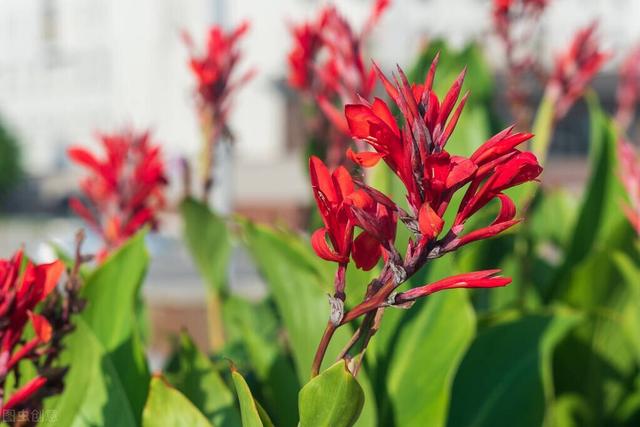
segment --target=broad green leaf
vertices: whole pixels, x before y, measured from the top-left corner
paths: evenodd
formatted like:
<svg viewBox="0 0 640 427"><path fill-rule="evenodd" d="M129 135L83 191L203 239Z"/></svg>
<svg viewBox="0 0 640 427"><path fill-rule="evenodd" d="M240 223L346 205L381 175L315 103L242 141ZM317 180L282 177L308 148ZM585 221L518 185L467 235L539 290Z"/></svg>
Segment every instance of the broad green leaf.
<svg viewBox="0 0 640 427"><path fill-rule="evenodd" d="M227 275L227 268L231 253L230 235L224 219L209 210L208 206L192 198L186 198L180 206L184 224L184 238L197 266L210 288L219 291L226 287Z"/></svg>
<svg viewBox="0 0 640 427"><path fill-rule="evenodd" d="M475 315L464 290L455 290L433 295L415 305L408 310L388 309L384 316L393 315L402 316L395 329L393 324L383 323L372 343L374 347L368 354L378 353L375 370L384 372L384 382L375 388L387 398L381 399L380 422L385 425L412 426L445 426L451 389L456 370L473 338L475 331ZM450 274L455 269L450 256L433 261L434 267L422 283L414 283L417 287Z"/></svg>
<svg viewBox="0 0 640 427"><path fill-rule="evenodd" d="M637 319L638 301L637 288L627 285L617 263L622 253L630 254L629 250L633 240L631 228L623 219L617 229L605 241L601 242L602 247L595 251L580 263L573 267L570 274L566 276L567 284L563 298L572 305L587 311L589 315L588 320L570 334L558 349L554 366L556 383L560 392L579 394L588 402L593 414L593 427L612 422L613 414L630 392L629 385L637 373L638 357Z"/></svg>
<svg viewBox="0 0 640 427"><path fill-rule="evenodd" d="M394 424L401 426L445 426L452 383L459 364L474 335L474 315L465 291L451 291L431 296L424 304L413 308L420 311L412 319L400 328L396 346L388 350L393 352L387 382L388 393L393 403Z"/></svg>
<svg viewBox="0 0 640 427"><path fill-rule="evenodd" d="M139 295L148 264L148 256L144 242L146 231L138 233L113 254L89 276L82 290L82 297L87 300L87 305L81 316L108 353L111 360L122 381L127 384L126 394L137 420L141 415L148 391L149 375L146 359L139 335L139 328L137 316L137 307L139 303ZM70 351L76 351L70 346Z"/></svg>
<svg viewBox="0 0 640 427"><path fill-rule="evenodd" d="M449 412L448 426L486 426L497 427L502 426L539 427L545 419L546 401L552 399L553 389L549 376L552 351L555 345L578 321L578 317L560 315L554 316L528 315L519 319L491 326L480 332L467 353L458 371L453 385L452 400Z"/></svg>
<svg viewBox="0 0 640 427"><path fill-rule="evenodd" d="M314 378L301 389L299 397L300 427L348 427L354 425L362 410L364 403L364 393L358 382L348 370L344 361L338 361L331 367Z"/></svg>
<svg viewBox="0 0 640 427"><path fill-rule="evenodd" d="M308 242L294 235L245 222L243 226L244 240L259 270L264 277L283 323L291 349L299 381L303 384L308 380L315 351L319 343L330 314L327 294L332 292L333 276L326 263L320 260L312 251ZM348 325L337 330L329 346L324 360L323 369L330 365L353 332ZM366 376L366 372L360 372L360 382L365 391L367 398L361 419L362 425L375 425L375 399ZM350 287L366 286L366 284L350 283Z"/></svg>
<svg viewBox="0 0 640 427"><path fill-rule="evenodd" d="M179 346L165 369L165 376L169 382L196 406L200 412L206 416L214 425L221 427L238 425L239 417L234 404L234 397L220 376L216 368L207 356L198 349L187 333L182 333L179 338Z"/></svg>
<svg viewBox="0 0 640 427"><path fill-rule="evenodd" d="M590 113L591 129L590 142L591 174L570 240L565 252L564 264L558 270L554 285L550 290L549 298L557 298L564 293L569 283L566 279L572 268L577 265L604 241L606 237L620 221L623 217L619 204L623 193L622 187L616 175L617 165L616 147L617 143L617 137L614 125L601 109L594 97L588 99Z"/></svg>
<svg viewBox="0 0 640 427"><path fill-rule="evenodd" d="M199 270L208 285L207 305L209 341L214 350L218 350L224 345L225 335L220 314L223 296L226 295L227 274L232 248L229 231L224 219L212 212L207 205L192 198L187 198L181 203L180 207L184 223L184 239Z"/></svg>
<svg viewBox="0 0 640 427"><path fill-rule="evenodd" d="M284 427L297 425L298 421L297 395L300 387L293 363L281 336L280 325L271 300L267 299L258 303L248 301L236 296L230 296L224 300L223 312L229 346L233 348L240 347L247 361L247 369L251 369L258 379L259 393L267 411L271 414L276 425ZM230 357L224 349L222 353Z"/></svg>
<svg viewBox="0 0 640 427"><path fill-rule="evenodd" d="M273 424L267 414L257 401L253 397L248 385L242 376L236 370L232 368L232 377L235 387L239 403L242 422L242 427L273 427Z"/></svg>
<svg viewBox="0 0 640 427"><path fill-rule="evenodd" d="M308 379L316 347L319 342L330 313L327 295L332 290L332 278L323 271L324 267L313 254L298 243L294 243L291 235L272 230L266 227L245 223L244 234L247 246L260 271L265 278L290 340L298 376L303 383ZM336 340L346 342L348 332L345 328L339 328ZM328 359L339 351L339 343L330 347Z"/></svg>
<svg viewBox="0 0 640 427"><path fill-rule="evenodd" d="M68 350L63 353L62 363L70 368L65 377L65 389L61 396L45 400L45 409L55 416L45 417L41 425L61 427L71 426L78 427L99 425L119 427L136 426L140 425L140 415L128 399L127 390L131 385L119 372L111 355L91 329L82 318L75 318L76 329L69 337L67 343Z"/></svg>
<svg viewBox="0 0 640 427"><path fill-rule="evenodd" d="M154 376L151 380L149 395L144 409L142 426L145 427L214 427L201 412L181 393L170 385L160 376Z"/></svg>
<svg viewBox="0 0 640 427"><path fill-rule="evenodd" d="M544 96L541 101L537 111L533 128L534 137L530 147L531 151L536 155L540 164L544 166L545 165L550 145L553 135L555 110L553 101L548 96Z"/></svg>

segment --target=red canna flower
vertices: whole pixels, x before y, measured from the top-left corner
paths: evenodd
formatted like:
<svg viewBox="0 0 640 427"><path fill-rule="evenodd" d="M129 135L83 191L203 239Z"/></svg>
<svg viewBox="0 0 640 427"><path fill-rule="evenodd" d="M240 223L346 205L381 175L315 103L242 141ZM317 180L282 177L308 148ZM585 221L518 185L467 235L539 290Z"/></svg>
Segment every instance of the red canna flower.
<svg viewBox="0 0 640 427"><path fill-rule="evenodd" d="M210 26L205 50L202 54L198 53L191 38L187 33L183 33L183 38L190 51L189 66L197 82L196 88L198 112L205 140L203 176L203 195L206 199L213 184L212 179L212 172L214 151L217 144L222 137L232 140L233 136L228 125L228 121L232 98L235 92L249 81L255 75L255 70L250 70L238 76L237 68L242 56L239 46L239 42L249 29L249 22L244 22L227 32L219 25Z"/></svg>
<svg viewBox="0 0 640 427"><path fill-rule="evenodd" d="M119 246L142 227L148 224L155 228L157 224L156 213L164 207L165 200L163 192L167 181L165 177L160 147L154 144L148 132L138 134L132 131L125 131L115 134L103 134L98 136L106 155L101 159L83 147L73 147L69 149L68 154L72 161L88 169L91 174L80 182L85 201L74 198L70 201L71 208L92 228L101 236L104 246L98 259L104 259L108 253Z"/></svg>
<svg viewBox="0 0 640 427"><path fill-rule="evenodd" d="M359 95L368 99L375 87L375 71L365 64L362 51L365 40L389 4L389 0L376 0L362 31L358 34L334 6L328 6L321 10L316 19L291 27L294 45L288 55L289 69L289 84L295 89L316 101L326 118L333 125L335 132L329 138L328 160L332 168L344 162L344 150L350 142L348 128L341 112L342 105L356 101Z"/></svg>
<svg viewBox="0 0 640 427"><path fill-rule="evenodd" d="M340 357L345 356L364 333L364 348L379 326L384 308L391 306L407 307L416 299L444 289L506 286L512 279L496 276L498 270L481 271L453 276L431 284L396 293L396 289L430 260L474 241L494 236L517 223L515 204L503 191L537 178L543 171L533 153L520 151L516 147L531 138L531 134L513 132L513 126L491 137L468 158L451 154L445 150L463 110L468 94L460 95L465 75L464 69L441 100L434 92L433 86L438 60L436 55L423 84L410 84L400 67L392 81L375 67L379 78L403 119L398 123L386 102L376 97L372 104L363 99L345 107L345 117L352 137L370 144L374 151L348 152L348 157L364 168L371 167L381 160L396 174L405 187L409 213L403 210L384 194L369 186L358 182L359 190L354 190L352 178L343 167L330 176L326 168L319 174L317 166L312 166L312 183L321 214L325 220L325 228L314 234L314 247L321 257L342 263L336 275L336 295L332 300L332 312L314 359L312 374L317 374L330 339L337 328L363 315L364 319ZM386 259L378 277L368 285L363 301L345 313L343 304L336 303L336 299L345 301L344 263L348 262L349 249L357 266L374 267L381 255ZM467 220L494 200L501 202L498 214L490 225L463 234ZM413 233L403 258L394 246L397 218ZM446 224L444 218L453 197L459 191L465 191L452 224ZM354 225L362 228L368 235L360 245L351 241ZM326 246L325 234L329 234L333 251ZM312 159L312 165L322 162Z"/></svg>
<svg viewBox="0 0 640 427"><path fill-rule="evenodd" d="M578 31L575 35L568 49L556 56L555 67L547 84L547 93L555 103L555 114L556 120L562 119L568 112L571 107L583 94L590 82L609 58L610 54L601 50L596 34L597 21Z"/></svg>
<svg viewBox="0 0 640 427"><path fill-rule="evenodd" d="M492 14L494 30L504 49L507 75L507 82L506 95L513 115L521 125L528 129L533 116L533 108L531 104L532 92L533 87L530 83L532 75L538 77L543 75L542 69L537 56L537 47L535 42L540 32L539 22L542 15L547 6L547 0L494 0Z"/></svg>
<svg viewBox="0 0 640 427"><path fill-rule="evenodd" d="M619 78L617 90L617 106L616 121L623 130L627 130L632 123L635 113L636 105L640 96L640 46L636 46L627 56L622 63L619 70Z"/></svg>
<svg viewBox="0 0 640 427"><path fill-rule="evenodd" d="M625 212L631 224L640 236L640 156L629 142L622 140L619 145L619 160L621 167L620 174L620 178L625 187L629 199L629 203L623 206Z"/></svg>
<svg viewBox="0 0 640 427"><path fill-rule="evenodd" d="M310 160L310 177L315 198L324 226L313 233L311 243L318 256L326 260L336 262L343 266L347 265L351 255L357 267L366 270L373 268L383 254L383 248L392 249L395 236L397 218L393 209L375 201L367 192L361 189L356 190L353 180L347 169L341 166L331 174L326 166L319 158L312 156ZM357 225L363 230L354 241L354 229Z"/></svg>
<svg viewBox="0 0 640 427"><path fill-rule="evenodd" d="M364 167L370 167L382 158L402 181L407 191L407 199L415 217L425 245L437 239L444 226L442 218L455 192L470 183L448 236L451 241L442 248L449 250L465 243L494 235L514 224L515 209L512 202L502 191L536 178L542 170L533 154L520 152L515 147L531 138L531 133L513 133L513 127L504 130L490 139L469 158L450 155L444 148L454 130L467 98L467 93L458 102L465 73L461 73L441 102L432 89L438 58L435 57L424 84L409 85L402 70L398 69L398 76L393 83L380 72L379 77L404 118L405 126L401 129L385 102L378 98L370 105L366 101L346 106L345 115L354 138L366 140L376 152L347 153L352 160ZM502 208L493 225L462 238L460 234L468 218L497 197L502 203Z"/></svg>
<svg viewBox="0 0 640 427"><path fill-rule="evenodd" d="M18 251L10 260L0 259L0 386L4 389L6 378L10 372L16 370L20 362L36 358L48 351L48 345L52 336L52 328L49 322L44 316L34 313L35 308L50 295L56 286L64 269L63 263L58 261L48 264L35 265L30 261L24 259L22 251ZM39 373L35 378L14 392L10 398L3 402L0 398L0 412L3 416L6 411L23 406L47 385L48 379L43 373ZM24 330L29 322L35 331L34 337L25 342L23 338Z"/></svg>

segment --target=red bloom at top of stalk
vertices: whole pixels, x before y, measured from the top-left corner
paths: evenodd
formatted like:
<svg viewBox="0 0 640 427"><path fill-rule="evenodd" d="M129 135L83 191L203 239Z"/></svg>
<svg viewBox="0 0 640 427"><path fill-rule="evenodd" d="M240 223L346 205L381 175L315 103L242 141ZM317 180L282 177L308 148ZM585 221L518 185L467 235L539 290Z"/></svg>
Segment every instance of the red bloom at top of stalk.
<svg viewBox="0 0 640 427"><path fill-rule="evenodd" d="M624 206L624 210L630 222L640 236L640 156L629 142L623 140L619 145L619 159L621 167L620 177L624 185L628 195L629 203Z"/></svg>
<svg viewBox="0 0 640 427"><path fill-rule="evenodd" d="M41 354L42 347L50 341L52 333L52 328L46 318L33 312L38 304L43 301L52 292L59 280L64 268L63 262L58 261L48 264L35 265L29 261L24 261L23 255L20 250L10 260L0 259L0 318L2 322L0 329L0 378L3 384L7 374L16 367L20 361L35 357ZM17 407L28 400L46 384L47 379L39 375L33 380L14 392L12 396L0 406L0 413ZM25 342L21 341L26 325L30 321L35 333L34 337Z"/></svg>
<svg viewBox="0 0 640 427"><path fill-rule="evenodd" d="M409 204L423 238L420 244L424 246L435 241L442 231L444 214L455 192L469 184L451 229L441 249L449 250L475 240L492 236L515 224L515 207L504 190L536 178L543 171L533 154L516 150L518 145L532 137L529 133L513 133L513 127L507 128L490 139L468 158L449 154L444 147L454 131L468 95L464 95L458 104L465 73L460 74L441 101L432 89L438 58L436 56L423 84L410 85L400 67L393 83L380 71L379 76L391 98L399 109L404 119L404 126L399 126L386 103L377 97L371 105L365 101L346 106L345 115L354 138L366 140L376 152L349 153L351 160L367 168L382 158L405 185ZM502 207L496 220L488 227L460 236L466 220L493 199L499 199Z"/></svg>
<svg viewBox="0 0 640 427"><path fill-rule="evenodd" d="M236 69L241 58L241 54L238 44L241 38L245 35L249 28L248 22L243 22L236 27L228 31L223 30L219 25L210 26L205 50L202 56L197 52L190 36L184 32L183 36L191 55L189 63L191 69L197 80L197 93L201 108L206 109L217 123L222 131L227 131L227 119L229 111L231 94L253 77L254 72L251 70L236 78Z"/></svg>
<svg viewBox="0 0 640 427"><path fill-rule="evenodd" d="M640 96L640 46L636 46L626 57L622 63L619 70L619 78L617 90L617 106L616 121L624 131L631 125L635 113L636 105Z"/></svg>
<svg viewBox="0 0 640 427"><path fill-rule="evenodd" d="M588 26L578 31L575 35L568 49L560 53L556 58L554 70L547 84L547 91L555 104L555 114L557 120L564 117L575 102L581 97L589 83L602 67L610 55L600 49L599 42L596 35L597 23L595 22Z"/></svg>
<svg viewBox="0 0 640 427"><path fill-rule="evenodd" d="M99 258L103 259L110 251L118 247L144 225L149 224L153 227L157 226L156 214L165 204L163 192L167 183L160 148L152 142L148 132L137 134L130 130L119 133L98 135L106 155L102 158L81 147L71 147L68 152L70 159L89 170L91 174L80 182L80 186L86 200L84 202L74 198L70 202L72 209L81 217L103 238L104 248Z"/></svg>
<svg viewBox="0 0 640 427"><path fill-rule="evenodd" d="M544 11L548 4L548 0L493 0L493 10L492 12L494 24L498 34L503 38L508 39L513 15L516 14L527 16L537 16Z"/></svg>
<svg viewBox="0 0 640 427"><path fill-rule="evenodd" d="M367 270L371 269L382 255L382 247L392 247L395 235L397 217L389 207L377 202L364 190L356 189L352 177L342 165L330 173L326 166L319 158L311 156L309 166L313 192L324 226L313 233L311 241L315 252L323 259L346 265L351 255L357 267ZM355 226L360 226L364 230L353 240Z"/></svg>
<svg viewBox="0 0 640 427"><path fill-rule="evenodd" d="M332 103L338 101L342 104L355 101L358 94L368 99L375 85L375 73L371 68L366 66L362 53L364 41L390 2L389 0L376 0L369 17L360 33L356 33L347 21L334 6L324 7L316 19L293 26L291 30L294 40L294 45L288 56L289 66L289 82L292 87L305 92L317 99L326 116L336 127L344 132L348 132L340 111Z"/></svg>

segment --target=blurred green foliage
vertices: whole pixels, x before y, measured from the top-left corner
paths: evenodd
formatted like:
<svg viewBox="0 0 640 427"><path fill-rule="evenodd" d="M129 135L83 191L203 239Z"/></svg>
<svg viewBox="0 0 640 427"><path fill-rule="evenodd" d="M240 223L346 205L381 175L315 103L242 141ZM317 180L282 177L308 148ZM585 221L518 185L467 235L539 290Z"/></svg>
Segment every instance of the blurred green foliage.
<svg viewBox="0 0 640 427"><path fill-rule="evenodd" d="M20 153L18 141L5 125L0 119L0 199L15 185L16 185L22 176L22 170L20 162Z"/></svg>

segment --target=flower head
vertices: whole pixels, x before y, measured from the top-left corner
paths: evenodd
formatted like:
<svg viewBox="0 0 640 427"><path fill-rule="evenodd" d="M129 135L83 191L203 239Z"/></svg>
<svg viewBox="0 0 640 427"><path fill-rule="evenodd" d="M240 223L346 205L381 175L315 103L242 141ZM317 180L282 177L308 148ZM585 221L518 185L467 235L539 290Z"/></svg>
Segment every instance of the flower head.
<svg viewBox="0 0 640 427"><path fill-rule="evenodd" d="M460 97L465 71L460 74L444 97L440 99L432 90L438 58L436 56L423 84L409 84L400 68L392 83L382 72L378 73L387 91L401 113L404 123L399 125L385 102L377 98L370 104L364 101L346 106L345 114L353 137L366 141L376 151L359 153L349 152L349 158L364 167L370 167L381 159L394 171L406 188L408 202L422 236L421 245L427 245L436 241L443 228L443 218L454 194L464 186L468 186L451 229L447 234L449 241L443 248L448 250L477 239L493 236L516 223L513 202L502 191L537 178L542 169L533 154L520 152L516 147L532 137L529 133L514 133L512 126L497 134L476 150L469 159L446 152L446 143L452 136L468 95ZM502 208L494 223L483 229L475 231L466 236L461 235L466 220L495 198L501 202Z"/></svg>
<svg viewBox="0 0 640 427"><path fill-rule="evenodd" d="M620 176L628 195L629 203L623 206L625 212L631 224L640 236L640 156L630 143L626 141L621 141L619 145L619 159L621 167Z"/></svg>
<svg viewBox="0 0 640 427"><path fill-rule="evenodd" d="M119 246L128 238L145 225L149 224L155 228L157 224L156 214L164 205L164 188L167 183L160 148L154 144L148 132L138 134L130 130L115 134L103 134L98 137L105 153L103 157L98 157L86 149L79 147L70 147L68 154L72 161L88 169L90 174L80 182L80 186L84 196L84 200L73 198L70 203L73 210L81 217L101 236L104 246L100 259Z"/></svg>
<svg viewBox="0 0 640 427"><path fill-rule="evenodd" d="M319 256L340 263L336 275L331 315L314 359L312 374L317 374L330 339L337 328L363 315L364 319L343 354L349 351L365 328L365 346L378 327L384 309L391 306L408 307L418 298L446 289L499 287L507 285L512 279L497 276L498 270L487 270L452 276L437 282L398 293L396 289L430 261L473 241L495 236L517 223L515 202L504 193L508 189L536 179L543 170L532 153L518 150L517 146L531 138L531 134L514 132L511 126L489 139L468 158L451 154L446 149L462 113L468 94L461 95L466 70L462 71L442 99L432 90L438 61L436 56L423 83L411 85L401 69L390 79L375 67L378 76L402 119L398 121L385 101L377 97L372 103L362 99L345 107L345 116L351 136L369 145L374 151L348 151L348 157L364 168L370 167L382 160L397 176L405 188L409 211L402 209L388 196L366 184L354 180L344 168L338 169L331 175L319 160L311 158L312 185L325 227L314 234L313 245ZM363 301L344 313L345 287L344 263L348 262L349 250L357 266L373 267L382 255L385 262L378 276L368 284ZM466 221L494 200L501 204L496 217L489 225L465 232ZM399 219L412 234L403 257L395 245L395 231ZM450 224L444 220L454 195L462 191L461 201ZM352 242L353 228L362 227L363 233ZM328 247L325 235L329 236L333 250ZM365 233L364 242L356 242Z"/></svg>
<svg viewBox="0 0 640 427"><path fill-rule="evenodd" d="M633 120L637 103L640 96L640 46L636 46L626 57L621 64L619 71L619 78L617 90L617 107L616 120L623 130L628 129Z"/></svg>
<svg viewBox="0 0 640 427"><path fill-rule="evenodd" d="M326 260L346 265L352 257L357 267L366 270L372 269L383 254L383 249L392 247L395 236L397 218L392 208L376 201L364 190L355 188L354 181L346 168L340 166L331 173L323 162L318 157L312 156L309 164L312 189L324 226L313 233L311 243L318 256ZM354 241L354 230L356 226L363 229Z"/></svg>
<svg viewBox="0 0 640 427"><path fill-rule="evenodd" d="M558 120L564 117L572 106L583 94L590 82L599 71L610 56L600 48L596 33L597 23L595 22L585 28L579 30L575 35L568 48L556 56L555 67L547 84L547 92L555 104L555 115Z"/></svg>
<svg viewBox="0 0 640 427"><path fill-rule="evenodd" d="M205 49L202 55L198 53L191 39L186 33L183 37L190 51L189 66L197 81L197 95L200 108L213 117L217 127L222 131L228 132L227 120L230 107L231 95L240 87L252 78L254 73L250 70L236 77L238 64L241 59L241 52L239 46L239 42L249 29L249 22L244 22L227 32L218 25L211 26L209 30Z"/></svg>
<svg viewBox="0 0 640 427"><path fill-rule="evenodd" d="M358 96L369 98L375 86L375 73L363 56L363 48L366 39L389 4L389 0L376 0L369 17L360 32L356 32L349 23L334 6L328 6L322 9L316 18L291 27L294 44L288 55L289 69L289 84L295 89L316 101L328 121L336 132L326 139L331 146L328 157L332 167L342 164L344 160L344 150L349 143L348 130L342 111L342 105L358 100Z"/></svg>
<svg viewBox="0 0 640 427"><path fill-rule="evenodd" d="M0 259L0 386L4 387L8 373L16 369L21 361L35 358L45 353L52 336L52 326L44 316L35 313L36 306L47 298L56 286L64 269L63 263L59 261L47 264L36 265L23 257L22 251L18 251L11 259ZM14 392L4 403L0 403L0 413L22 406L44 387L49 379L40 372L35 378ZM27 324L31 324L34 331L33 337L24 342L23 335Z"/></svg>

